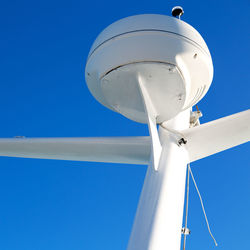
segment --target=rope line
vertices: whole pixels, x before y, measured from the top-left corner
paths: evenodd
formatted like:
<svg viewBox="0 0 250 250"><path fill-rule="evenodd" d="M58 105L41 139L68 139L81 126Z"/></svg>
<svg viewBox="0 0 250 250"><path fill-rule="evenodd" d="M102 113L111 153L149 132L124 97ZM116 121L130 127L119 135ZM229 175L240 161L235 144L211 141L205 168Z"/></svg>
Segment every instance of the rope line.
<svg viewBox="0 0 250 250"><path fill-rule="evenodd" d="M194 184L198 194L202 208L203 212L206 222L209 233L213 240L215 244L215 246L219 246L218 245L211 231L208 220L206 214L205 209L204 207L202 198L197 185L195 180L191 169L190 164L188 164L188 168L192 178Z"/></svg>

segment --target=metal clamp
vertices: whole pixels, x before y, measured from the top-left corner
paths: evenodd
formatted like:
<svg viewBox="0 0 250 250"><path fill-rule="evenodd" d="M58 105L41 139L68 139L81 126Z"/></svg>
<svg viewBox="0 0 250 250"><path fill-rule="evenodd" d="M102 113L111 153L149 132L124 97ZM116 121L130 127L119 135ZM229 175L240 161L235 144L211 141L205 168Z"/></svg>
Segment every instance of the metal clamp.
<svg viewBox="0 0 250 250"><path fill-rule="evenodd" d="M187 228L182 228L181 231L182 234L185 235L190 235L191 231Z"/></svg>

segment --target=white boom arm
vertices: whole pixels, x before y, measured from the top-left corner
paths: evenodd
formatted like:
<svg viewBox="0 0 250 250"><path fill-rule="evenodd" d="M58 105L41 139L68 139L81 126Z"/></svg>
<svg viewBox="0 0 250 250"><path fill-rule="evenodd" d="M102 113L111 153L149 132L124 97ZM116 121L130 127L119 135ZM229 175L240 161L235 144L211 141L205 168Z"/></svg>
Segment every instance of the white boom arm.
<svg viewBox="0 0 250 250"><path fill-rule="evenodd" d="M146 136L144 137L135 137L81 138L5 138L0 139L0 156L46 159L104 162L138 164L149 164L151 151L151 138ZM250 139L250 110L245 111L191 128L181 131L187 140L186 148L189 154L189 161L192 162L222 151L249 141Z"/></svg>
<svg viewBox="0 0 250 250"><path fill-rule="evenodd" d="M22 138L0 139L0 156L47 159L69 160L80 161L109 162L114 163L143 164L148 164L150 157L150 152L151 148L150 137L109 137L105 138L28 138Z"/></svg>
<svg viewBox="0 0 250 250"><path fill-rule="evenodd" d="M190 162L192 162L225 150L247 142L250 140L250 109L245 111L210 122L203 124L199 126L181 131L187 140L186 149L188 150Z"/></svg>

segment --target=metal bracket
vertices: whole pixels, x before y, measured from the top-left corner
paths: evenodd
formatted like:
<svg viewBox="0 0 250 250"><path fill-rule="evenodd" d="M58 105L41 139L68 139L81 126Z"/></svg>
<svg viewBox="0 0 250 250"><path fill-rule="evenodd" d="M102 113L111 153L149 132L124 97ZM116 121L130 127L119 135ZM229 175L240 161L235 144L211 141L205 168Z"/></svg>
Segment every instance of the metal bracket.
<svg viewBox="0 0 250 250"><path fill-rule="evenodd" d="M182 234L185 235L190 235L191 233L191 231L187 228L182 228L181 231Z"/></svg>
<svg viewBox="0 0 250 250"><path fill-rule="evenodd" d="M196 111L191 112L190 119L190 128L192 127L199 126L200 124L199 118L203 116L202 115L201 111L198 110Z"/></svg>
<svg viewBox="0 0 250 250"><path fill-rule="evenodd" d="M176 142L178 146L182 146L184 143L184 145L187 144L187 140L185 136L180 132L169 128L164 125L164 123L162 123L160 124L162 128L163 128L173 135L176 139Z"/></svg>
<svg viewBox="0 0 250 250"><path fill-rule="evenodd" d="M187 140L184 138L182 138L178 140L178 146L182 146L182 145L187 143Z"/></svg>
<svg viewBox="0 0 250 250"><path fill-rule="evenodd" d="M157 115L154 108L153 104L146 88L143 81L142 77L138 76L139 87L144 104L146 115L147 113L148 122L148 126L151 138L152 144L151 143L152 157L152 162L155 170L159 169L158 168L159 163L161 155L162 149L161 143L159 137L156 120Z"/></svg>

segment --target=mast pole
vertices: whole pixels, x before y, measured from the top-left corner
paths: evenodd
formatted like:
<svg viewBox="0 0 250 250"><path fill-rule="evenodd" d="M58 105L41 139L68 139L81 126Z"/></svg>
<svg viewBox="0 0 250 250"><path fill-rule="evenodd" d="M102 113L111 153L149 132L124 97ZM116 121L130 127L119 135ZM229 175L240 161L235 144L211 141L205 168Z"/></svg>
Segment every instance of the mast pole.
<svg viewBox="0 0 250 250"><path fill-rule="evenodd" d="M160 126L159 131L162 148L162 152L160 160L159 167L157 171L150 165L148 168L137 211L127 250L179 250L181 243L181 234L185 192L186 169L188 161L188 153L184 146L178 144L178 136L180 140L180 134L174 134L172 130L181 130L189 127L190 117L190 109L181 113L176 117L168 122L164 123L164 127Z"/></svg>

